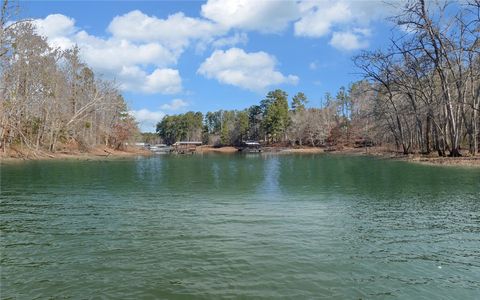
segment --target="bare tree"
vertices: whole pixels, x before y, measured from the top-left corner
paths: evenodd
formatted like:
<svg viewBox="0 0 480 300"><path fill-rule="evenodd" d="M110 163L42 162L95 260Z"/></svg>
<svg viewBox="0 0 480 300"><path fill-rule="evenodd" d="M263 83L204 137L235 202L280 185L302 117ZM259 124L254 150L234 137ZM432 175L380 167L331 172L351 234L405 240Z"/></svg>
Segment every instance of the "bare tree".
<svg viewBox="0 0 480 300"><path fill-rule="evenodd" d="M133 119L127 116L127 108L123 98L113 82L95 78L94 72L80 59L78 46L64 52L50 47L45 38L38 35L32 22L18 22L6 32L8 44L1 44L7 50L2 58L2 70L0 81L1 110L0 115L0 145L4 151L13 145L29 148L33 153L45 150L55 152L60 147L74 145L76 149L85 150L98 144L120 148L130 134L134 135L136 127Z"/></svg>

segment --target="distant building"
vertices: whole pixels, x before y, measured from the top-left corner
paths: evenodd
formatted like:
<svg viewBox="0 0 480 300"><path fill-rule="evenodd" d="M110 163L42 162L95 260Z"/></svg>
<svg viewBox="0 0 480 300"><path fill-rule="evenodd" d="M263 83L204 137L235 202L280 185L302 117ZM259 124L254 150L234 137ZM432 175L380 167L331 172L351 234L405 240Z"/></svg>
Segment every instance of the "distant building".
<svg viewBox="0 0 480 300"><path fill-rule="evenodd" d="M149 148L150 150L151 151L157 153L168 153L172 151L172 147L168 146L165 144L157 144L155 145L154 145Z"/></svg>
<svg viewBox="0 0 480 300"><path fill-rule="evenodd" d="M191 153L189 154L196 152L196 148L201 145L202 145L202 142L192 141L180 141L173 144L173 152L180 154L184 154Z"/></svg>
<svg viewBox="0 0 480 300"><path fill-rule="evenodd" d="M262 152L261 145L258 141L243 141L241 145L238 150L242 152L254 153L257 152L257 153Z"/></svg>
<svg viewBox="0 0 480 300"><path fill-rule="evenodd" d="M149 149L150 145L150 144L142 142L138 142L134 143L134 146L137 147ZM127 146L130 144L126 143Z"/></svg>

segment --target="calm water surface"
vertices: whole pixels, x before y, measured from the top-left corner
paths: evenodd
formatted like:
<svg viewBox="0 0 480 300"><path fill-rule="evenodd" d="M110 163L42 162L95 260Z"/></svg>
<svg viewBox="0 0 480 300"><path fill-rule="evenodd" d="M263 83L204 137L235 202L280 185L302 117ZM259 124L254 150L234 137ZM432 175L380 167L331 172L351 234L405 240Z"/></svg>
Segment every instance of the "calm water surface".
<svg viewBox="0 0 480 300"><path fill-rule="evenodd" d="M480 299L480 170L423 166L370 158L317 155L281 156L255 155L199 155L195 156L167 156L111 161L48 161L1 165L1 275L0 298L5 299L64 298L199 299L239 298L272 299L284 298L373 299Z"/></svg>

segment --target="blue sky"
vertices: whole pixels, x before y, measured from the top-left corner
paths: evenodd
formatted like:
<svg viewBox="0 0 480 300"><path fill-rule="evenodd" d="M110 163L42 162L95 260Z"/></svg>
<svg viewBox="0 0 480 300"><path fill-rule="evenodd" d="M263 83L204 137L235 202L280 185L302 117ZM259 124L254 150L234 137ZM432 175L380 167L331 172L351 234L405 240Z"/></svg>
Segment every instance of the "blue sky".
<svg viewBox="0 0 480 300"><path fill-rule="evenodd" d="M34 19L40 34L47 36L53 46L63 48L79 45L83 59L98 73L109 79L115 79L129 105L131 112L138 120L143 131L154 131L154 124L166 114L172 114L191 110L204 112L221 109L242 109L259 102L270 89L282 88L291 96L300 91L306 94L312 106L319 106L326 92L335 93L340 87L360 78L350 58L360 51L378 48L389 42L391 24L384 20L392 13L392 7L380 1L335 1L331 0L311 1L210 0L206 1L25 1L20 3L22 16Z"/></svg>

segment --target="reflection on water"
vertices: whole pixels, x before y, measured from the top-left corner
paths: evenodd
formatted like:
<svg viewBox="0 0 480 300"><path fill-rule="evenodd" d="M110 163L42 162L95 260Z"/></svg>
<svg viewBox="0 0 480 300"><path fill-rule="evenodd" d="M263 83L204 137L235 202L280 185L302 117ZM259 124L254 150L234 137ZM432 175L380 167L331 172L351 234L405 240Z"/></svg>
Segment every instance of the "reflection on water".
<svg viewBox="0 0 480 300"><path fill-rule="evenodd" d="M392 298L475 299L478 295L480 276L480 176L479 170L419 166L401 162L381 161L370 158L315 155L266 156L262 155L202 155L196 156L167 156L103 162L31 162L23 164L1 165L1 298L169 298L260 298Z"/></svg>

